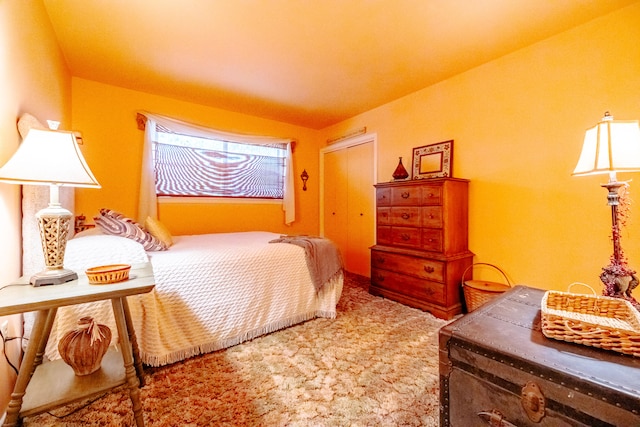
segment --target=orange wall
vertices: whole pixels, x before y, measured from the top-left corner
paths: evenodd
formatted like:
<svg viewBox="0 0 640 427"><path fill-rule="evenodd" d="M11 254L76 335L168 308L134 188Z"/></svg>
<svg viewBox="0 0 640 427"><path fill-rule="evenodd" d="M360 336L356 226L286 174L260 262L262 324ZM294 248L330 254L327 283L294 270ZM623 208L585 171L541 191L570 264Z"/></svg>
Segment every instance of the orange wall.
<svg viewBox="0 0 640 427"><path fill-rule="evenodd" d="M296 192L296 222L291 226L284 226L284 215L281 204L267 203L160 203L159 208L159 218L174 235L254 230L258 229L284 233L319 233L318 215L319 173L317 131L297 126L204 106L103 84L78 78L72 78L73 129L82 132L84 141L83 154L103 189L76 189L76 212L93 218L101 207L110 207L136 219L141 156L144 134L136 125L136 111L144 110L227 131L294 138L296 142L294 154L294 168ZM308 191L302 192L302 181L298 178L304 168L309 174Z"/></svg>
<svg viewBox="0 0 640 427"><path fill-rule="evenodd" d="M607 176L571 177L580 153L585 129L597 123L607 109L618 119L640 119L640 4L636 4L499 59L323 130L323 139L365 126L378 135L378 181L389 181L400 156L411 160L412 148L454 138L453 176L470 179L470 249L476 254L475 261L495 263L507 270L513 281L538 287L565 290L572 281L586 282L600 291L599 270L608 263L612 249L610 241L610 210L606 203L606 191L599 186ZM640 210L632 206L631 224L624 229L622 245L633 267L640 268ZM640 203L640 178L630 184L632 197ZM618 179L635 178L629 174Z"/></svg>
<svg viewBox="0 0 640 427"><path fill-rule="evenodd" d="M27 0L1 0L0 5L0 165L4 164L17 149L20 139L16 124L18 117L24 113L30 113L43 122L47 119L62 121L62 129L71 122L70 96L71 86L69 74L54 37L52 29L41 1ZM17 279L21 273L21 213L20 186L0 183L0 234L3 242L0 246L0 285ZM4 412L13 387L14 373L0 355L0 415ZM11 316L9 331L10 336L18 336L21 331L20 316ZM19 356L19 340L14 340L7 346L10 359L15 362Z"/></svg>

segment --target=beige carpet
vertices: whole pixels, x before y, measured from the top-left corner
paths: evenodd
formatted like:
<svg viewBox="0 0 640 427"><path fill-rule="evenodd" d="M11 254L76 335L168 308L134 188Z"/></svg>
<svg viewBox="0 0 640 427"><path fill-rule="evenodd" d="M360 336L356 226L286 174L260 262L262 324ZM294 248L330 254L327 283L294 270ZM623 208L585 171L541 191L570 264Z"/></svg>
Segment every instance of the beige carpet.
<svg viewBox="0 0 640 427"><path fill-rule="evenodd" d="M367 294L368 283L361 276L348 275L335 319L316 319L225 350L197 357L165 367L145 369L146 384L141 393L145 421L148 426L438 426L438 375L437 330L446 323L427 313ZM128 394L124 389L117 389L90 403L56 409L52 414L44 414L24 419L24 426L134 426Z"/></svg>

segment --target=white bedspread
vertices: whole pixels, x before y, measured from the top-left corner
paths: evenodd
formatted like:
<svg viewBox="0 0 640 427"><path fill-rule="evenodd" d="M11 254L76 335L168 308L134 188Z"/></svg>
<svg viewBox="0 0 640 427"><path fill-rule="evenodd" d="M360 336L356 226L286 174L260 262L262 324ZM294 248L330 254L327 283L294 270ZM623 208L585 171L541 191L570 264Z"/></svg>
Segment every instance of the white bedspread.
<svg viewBox="0 0 640 427"><path fill-rule="evenodd" d="M142 359L145 364L159 366L175 362L191 356L228 347L270 332L317 317L336 317L336 305L341 295L343 279L342 275L328 283L317 294L308 271L303 248L285 243L267 243L280 235L266 232L244 232L186 236L174 236L174 245L167 252L148 252L153 267L157 286L151 293L128 298ZM115 343L117 333L109 301L60 309L46 351L47 358L59 358L57 347L58 338L68 331L74 329L78 318L89 314L112 329ZM64 265L81 273L88 267L107 263L122 262L136 263L141 261L124 254L106 260L87 255L87 247L99 245L98 239L111 236L89 236L69 240Z"/></svg>

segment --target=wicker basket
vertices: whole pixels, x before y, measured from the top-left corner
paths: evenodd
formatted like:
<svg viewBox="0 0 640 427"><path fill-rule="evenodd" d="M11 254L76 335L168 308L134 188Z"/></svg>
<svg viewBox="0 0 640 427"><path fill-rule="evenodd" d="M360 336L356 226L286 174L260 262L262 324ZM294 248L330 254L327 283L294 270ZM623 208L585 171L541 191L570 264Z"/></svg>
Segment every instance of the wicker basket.
<svg viewBox="0 0 640 427"><path fill-rule="evenodd" d="M463 292L468 312L472 312L479 307L509 289L511 286L507 276L502 269L492 264L486 263L475 263L466 268L462 276ZM465 280L467 272L477 265L484 265L492 267L501 273L505 280L506 284L494 282L478 280Z"/></svg>
<svg viewBox="0 0 640 427"><path fill-rule="evenodd" d="M593 291L594 295L577 294L569 292L547 291L544 296L541 303L541 320L542 332L546 337L600 348L640 357L640 313L627 301L623 299L603 296L597 296L591 287L585 285Z"/></svg>
<svg viewBox="0 0 640 427"><path fill-rule="evenodd" d="M109 265L94 267L87 269L86 273L89 283L94 284L107 284L120 282L128 279L131 266L126 264L116 264L112 265Z"/></svg>

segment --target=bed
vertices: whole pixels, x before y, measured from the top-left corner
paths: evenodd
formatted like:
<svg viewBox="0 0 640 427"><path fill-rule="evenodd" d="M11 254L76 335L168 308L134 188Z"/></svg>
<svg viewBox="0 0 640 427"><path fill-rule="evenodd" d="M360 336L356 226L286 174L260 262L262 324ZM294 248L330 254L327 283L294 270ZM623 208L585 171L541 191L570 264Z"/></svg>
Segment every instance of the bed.
<svg viewBox="0 0 640 427"><path fill-rule="evenodd" d="M179 236L173 236L173 245L166 251L145 251L141 244L129 238L97 233L81 233L66 244L65 267L81 273L93 266L117 263L137 264L151 261L157 285L151 293L128 298L143 363L152 366L161 366L200 354L226 348L250 339L318 317L332 318L336 317L336 305L342 293L343 273L339 253L333 244L334 274L324 274L320 284L317 272L313 269L308 248L287 241L278 234L258 231L250 232ZM58 312L45 355L50 359L58 359L57 342L67 331L75 329L77 321L81 316L89 316L110 327L113 333L112 344L118 339L109 301L62 308Z"/></svg>

